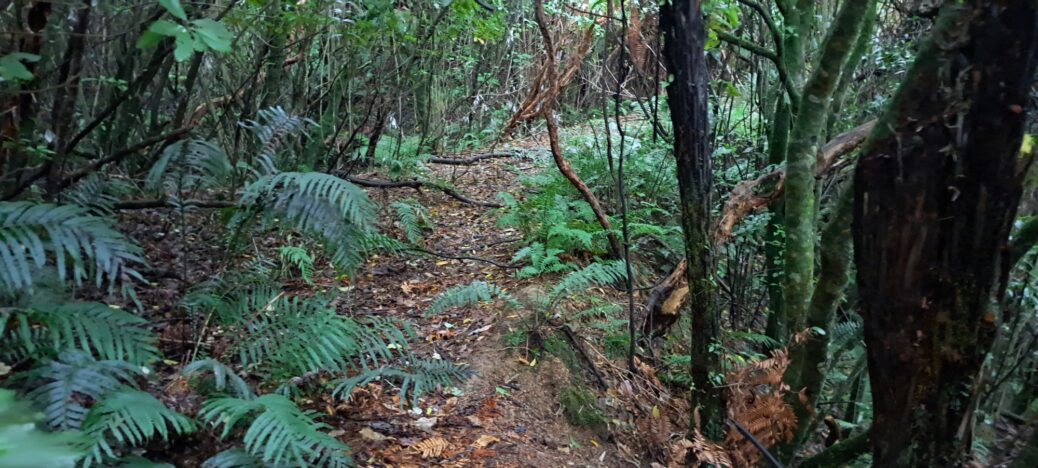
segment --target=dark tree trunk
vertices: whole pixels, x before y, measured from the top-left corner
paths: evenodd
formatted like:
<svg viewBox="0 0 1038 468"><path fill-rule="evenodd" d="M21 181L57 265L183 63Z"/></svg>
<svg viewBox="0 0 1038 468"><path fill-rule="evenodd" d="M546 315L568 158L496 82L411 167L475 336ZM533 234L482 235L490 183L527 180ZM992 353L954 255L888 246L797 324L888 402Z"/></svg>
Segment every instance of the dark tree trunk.
<svg viewBox="0 0 1038 468"><path fill-rule="evenodd" d="M947 466L959 463L970 448L972 413L971 399L979 369L991 344L998 318L988 309L1006 267L1007 238L1019 201L1024 170L1030 161L1018 158L1029 88L1034 75L1038 37L1038 2L1014 0L971 0L944 4L931 38L923 45L903 84L876 128L855 173L854 230L855 253L874 405L873 446L875 466Z"/></svg>
<svg viewBox="0 0 1038 468"><path fill-rule="evenodd" d="M668 5L661 6L661 27L665 41L663 50L668 70L675 78L667 89L673 127L675 153L685 242L693 338L691 347L693 391L693 407L699 408L704 436L720 441L724 433L725 405L721 390L711 382L710 375L721 371L720 356L710 349L720 338L720 321L715 299L714 262L711 250L710 223L712 178L708 134L708 77L704 53L705 32L700 0L674 0Z"/></svg>

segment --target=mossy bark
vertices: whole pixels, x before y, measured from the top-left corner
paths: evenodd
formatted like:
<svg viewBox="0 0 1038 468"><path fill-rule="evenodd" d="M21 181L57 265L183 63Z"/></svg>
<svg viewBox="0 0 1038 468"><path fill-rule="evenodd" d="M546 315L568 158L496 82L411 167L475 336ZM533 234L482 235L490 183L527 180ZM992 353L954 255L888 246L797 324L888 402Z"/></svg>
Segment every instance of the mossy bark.
<svg viewBox="0 0 1038 468"><path fill-rule="evenodd" d="M811 299L815 262L815 157L825 122L830 100L850 51L859 33L862 21L872 1L843 2L823 48L820 60L805 87L792 133L787 155L785 187L785 230L786 242L784 256L783 304L789 330L798 331L804 327Z"/></svg>
<svg viewBox="0 0 1038 468"><path fill-rule="evenodd" d="M973 0L944 3L930 38L922 46L900 89L875 128L868 147L856 167L853 236L874 407L873 450L875 466L949 466L961 464L971 446L976 380L997 328L997 317L988 306L1001 294L997 286L1009 260L1007 240L1020 198L1025 167L1030 157L1019 157L1028 97L1038 59L1038 2L1011 0Z"/></svg>
<svg viewBox="0 0 1038 468"><path fill-rule="evenodd" d="M709 127L707 109L708 78L705 57L705 28L699 0L674 0L671 4L662 6L660 23L665 41L663 51L668 70L675 78L668 88L668 100L671 113L685 244L693 337L690 348L693 389L692 408L698 408L703 435L713 440L723 440L726 412L721 390L710 377L721 373L721 357L711 349L720 339L720 317L716 302L715 267L711 247L710 224L712 177L709 146Z"/></svg>

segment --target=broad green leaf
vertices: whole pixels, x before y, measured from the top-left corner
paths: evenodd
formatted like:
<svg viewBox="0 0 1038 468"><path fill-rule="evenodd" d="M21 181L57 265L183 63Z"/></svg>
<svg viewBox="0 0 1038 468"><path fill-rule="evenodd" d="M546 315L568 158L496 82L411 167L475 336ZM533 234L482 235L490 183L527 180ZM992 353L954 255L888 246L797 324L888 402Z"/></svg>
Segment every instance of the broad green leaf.
<svg viewBox="0 0 1038 468"><path fill-rule="evenodd" d="M37 62L40 58L38 55L26 53L16 52L0 57L0 78L9 81L27 81L33 79L33 75L22 62Z"/></svg>
<svg viewBox="0 0 1038 468"><path fill-rule="evenodd" d="M136 47L139 49L145 49L150 48L158 44L164 37L163 35L150 31L144 31L139 38Z"/></svg>
<svg viewBox="0 0 1038 468"><path fill-rule="evenodd" d="M173 37L187 30L185 27L170 21L162 20L157 20L149 27L148 31L159 34L163 36L168 36Z"/></svg>
<svg viewBox="0 0 1038 468"><path fill-rule="evenodd" d="M231 47L232 35L222 23L207 18L193 21L194 31L205 44L212 50L225 53L231 51Z"/></svg>
<svg viewBox="0 0 1038 468"><path fill-rule="evenodd" d="M194 46L194 40L191 34L186 31L176 36L176 45L174 51L174 56L176 61L181 62L185 61L190 58L195 51Z"/></svg>
<svg viewBox="0 0 1038 468"><path fill-rule="evenodd" d="M177 18L185 21L187 20L187 16L179 0L159 0L159 4L165 8L171 15Z"/></svg>

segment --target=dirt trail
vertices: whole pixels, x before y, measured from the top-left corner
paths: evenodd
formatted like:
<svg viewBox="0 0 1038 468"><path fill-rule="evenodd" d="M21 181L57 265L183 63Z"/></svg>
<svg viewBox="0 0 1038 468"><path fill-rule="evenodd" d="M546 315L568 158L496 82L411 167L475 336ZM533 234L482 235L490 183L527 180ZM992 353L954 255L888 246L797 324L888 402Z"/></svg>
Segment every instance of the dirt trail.
<svg viewBox="0 0 1038 468"><path fill-rule="evenodd" d="M349 404L328 404L336 434L352 446L356 461L363 466L620 466L618 448L602 440L600 435L570 425L561 411L558 393L569 371L558 359L547 356L533 368L523 363L518 353L508 348L504 337L517 328L524 312L488 307L468 307L429 317L424 313L434 298L445 289L477 280L491 281L516 293L546 280L515 280L512 270L477 261L403 255L374 257L355 278L351 314L372 314L409 320L419 337L414 347L419 355L468 364L474 375L458 388L425 396L419 404L421 413L401 409L391 390L375 384L357 392ZM426 249L451 255L480 257L507 264L520 244L521 233L497 227L495 211L461 202L435 190L371 189L368 194L387 210L381 216L385 231L393 232L391 202L412 198L427 208L436 225L422 243ZM493 201L497 192L521 192L518 175L536 170L537 164L529 159L485 160L474 166L429 165L435 176L452 182L459 190L477 200Z"/></svg>

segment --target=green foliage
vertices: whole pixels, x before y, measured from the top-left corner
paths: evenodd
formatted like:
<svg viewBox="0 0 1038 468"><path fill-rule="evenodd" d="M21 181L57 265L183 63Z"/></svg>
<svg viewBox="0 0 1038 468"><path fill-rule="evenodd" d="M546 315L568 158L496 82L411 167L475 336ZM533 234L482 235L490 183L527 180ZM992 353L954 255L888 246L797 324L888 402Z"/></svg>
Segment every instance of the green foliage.
<svg viewBox="0 0 1038 468"><path fill-rule="evenodd" d="M230 52L233 37L222 23L208 18L197 19L189 21L186 13L178 0L159 0L160 4L179 22L164 20L157 20L139 37L137 44L138 48L148 48L152 47L167 37L173 38L175 43L174 58L178 61L184 61L188 59L196 52L214 51L223 53Z"/></svg>
<svg viewBox="0 0 1038 468"><path fill-rule="evenodd" d="M202 465L203 468L262 468L264 465L258 458L239 448L235 448L222 451L204 461Z"/></svg>
<svg viewBox="0 0 1038 468"><path fill-rule="evenodd" d="M112 458L116 456L112 443L139 446L158 435L164 440L168 440L171 432L178 434L185 434L193 431L193 425L190 419L169 409L150 394L129 388L123 388L109 395L95 405L90 411L83 424L83 430L89 445L89 455L84 464L88 466L95 462L101 464L107 458Z"/></svg>
<svg viewBox="0 0 1038 468"><path fill-rule="evenodd" d="M134 269L134 265L143 263L138 246L114 229L111 220L91 214L88 209L78 206L28 202L0 202L0 291L32 290L34 272L48 264L56 265L58 277L63 281L68 279L79 285L92 276L98 288L107 280L111 289L115 284L142 279Z"/></svg>
<svg viewBox="0 0 1038 468"><path fill-rule="evenodd" d="M58 359L28 371L21 376L28 381L30 390L27 395L43 412L45 419L50 427L56 430L75 430L83 426L88 410L85 403L89 401L98 402L117 389L125 385L134 385L134 377L141 372L140 368L118 360L96 360L87 353L72 350L62 352Z"/></svg>
<svg viewBox="0 0 1038 468"><path fill-rule="evenodd" d="M328 426L316 420L317 413L300 409L289 399L281 395L269 394L250 400L231 398L219 398L206 401L199 415L200 419L213 426L223 426L220 438L227 438L241 422L248 426L243 437L245 451L265 463L275 465L337 467L352 466L352 461L346 453L347 446L322 432ZM212 462L214 466L237 466L243 458L236 456L228 456L220 463Z"/></svg>
<svg viewBox="0 0 1038 468"><path fill-rule="evenodd" d="M432 229L433 224L428 212L422 205L415 201L410 199L392 203L392 207L396 212L398 221L401 229L405 234L409 242L416 244L422 239L424 230L428 229Z"/></svg>
<svg viewBox="0 0 1038 468"><path fill-rule="evenodd" d="M204 373L212 373L212 388L222 393L226 389L232 390L238 397L249 399L253 397L253 393L249 385L232 369L212 358L208 358L195 361L184 367L181 371L181 375L190 378L196 377Z"/></svg>
<svg viewBox="0 0 1038 468"><path fill-rule="evenodd" d="M282 272L288 272L288 266L293 266L299 271L301 279L309 285L313 284L312 277L314 270L314 259L304 247L298 246L283 246L278 249L279 256L283 267Z"/></svg>
<svg viewBox="0 0 1038 468"><path fill-rule="evenodd" d="M56 434L43 432L36 427L39 416L26 402L17 399L13 391L0 388L0 466L11 467L43 466L50 467L72 467L83 452L76 447L77 441L75 435L68 433L60 433Z"/></svg>
<svg viewBox="0 0 1038 468"><path fill-rule="evenodd" d="M172 197L177 197L186 192L203 188L213 188L219 183L229 178L232 172L232 167L225 153L215 145L202 140L181 140L166 147L148 174L145 183L149 190L165 193Z"/></svg>
<svg viewBox="0 0 1038 468"><path fill-rule="evenodd" d="M66 349L77 349L105 360L121 360L141 367L157 359L159 355L154 335L147 328L148 321L123 311L103 304L90 302L69 302L53 304L44 302L32 305L29 309L13 309L13 316L16 326L9 329L0 342L11 356L39 358L57 355L59 351Z"/></svg>
<svg viewBox="0 0 1038 468"><path fill-rule="evenodd" d="M562 261L557 255L564 253L563 249L549 249L539 242L535 242L530 245L521 249L515 253L512 259L513 264L525 260L529 260L529 265L525 266L518 271L516 275L519 278L527 278L537 276L548 273L553 273L572 270L573 266Z"/></svg>
<svg viewBox="0 0 1038 468"><path fill-rule="evenodd" d="M271 175L278 172L278 155L285 147L289 145L292 138L306 133L308 129L317 124L309 119L290 114L280 107L271 107L258 111L257 120L248 120L240 125L248 130L259 140L260 146L257 158L258 170L253 172L257 175Z"/></svg>
<svg viewBox="0 0 1038 468"><path fill-rule="evenodd" d="M606 419L602 411L597 408L595 395L586 389L577 387L570 387L563 390L560 395L560 400L567 420L572 424L579 427L591 427L602 426L606 424Z"/></svg>
<svg viewBox="0 0 1038 468"><path fill-rule="evenodd" d="M515 307L520 307L519 302L513 297L498 286L481 281L476 281L466 285L453 287L445 291L438 296L427 310L427 314L437 314L449 309L488 302L494 299L500 299L510 306Z"/></svg>
<svg viewBox="0 0 1038 468"><path fill-rule="evenodd" d="M404 349L407 345L408 330L389 320L377 318L353 319L339 315L325 300L317 298L288 297L282 292L270 287L259 286L247 291L197 291L184 302L188 308L213 314L228 335L235 338L230 353L237 356L239 364L275 378L298 376L311 372L336 372L359 366L366 367L393 358L393 349Z"/></svg>
<svg viewBox="0 0 1038 468"><path fill-rule="evenodd" d="M0 57L0 81L7 81L16 82L33 80L34 76L22 62L34 63L40 60L41 56L23 52L13 52Z"/></svg>
<svg viewBox="0 0 1038 468"><path fill-rule="evenodd" d="M332 393L343 400L348 399L353 389L379 379L395 381L400 387L399 393L401 405L406 399L409 393L412 397L412 405L417 405L419 397L435 389L445 387L465 379L467 375L465 367L441 360L415 360L405 368L384 366L376 369L362 371L358 375L342 380Z"/></svg>
<svg viewBox="0 0 1038 468"><path fill-rule="evenodd" d="M361 262L359 239L371 230L374 209L365 192L353 184L337 177L321 173L282 172L262 177L246 187L239 204L239 212L231 225L245 225L248 218L262 214L268 223L277 220L279 224L322 239L334 265L344 271L351 271Z"/></svg>
<svg viewBox="0 0 1038 468"><path fill-rule="evenodd" d="M626 267L624 262L616 260L593 263L582 269L568 274L552 288L547 298L549 306L566 297L583 292L592 287L619 284L626 279Z"/></svg>

